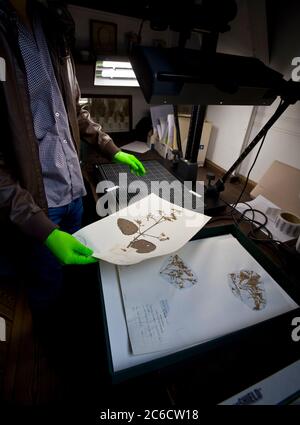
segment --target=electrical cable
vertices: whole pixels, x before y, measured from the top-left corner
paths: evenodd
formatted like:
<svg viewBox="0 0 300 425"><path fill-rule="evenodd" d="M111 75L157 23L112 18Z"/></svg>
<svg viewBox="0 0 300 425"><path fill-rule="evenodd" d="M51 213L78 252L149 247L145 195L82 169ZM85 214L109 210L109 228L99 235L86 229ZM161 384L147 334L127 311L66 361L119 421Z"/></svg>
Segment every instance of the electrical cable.
<svg viewBox="0 0 300 425"><path fill-rule="evenodd" d="M236 226L240 229L240 222L246 222L251 225L251 229L246 235L248 238L256 242L261 243L270 244L277 252L279 259L284 266L286 266L285 262L281 255L280 246L286 247L284 242L274 239L273 235L267 227L268 222L268 218L265 213L259 210L254 208L246 202L240 202L243 204L247 205L248 208L241 213L236 209L237 204L239 203L247 187L250 175L253 169L261 150L266 138L268 131L268 129L264 134L258 150L256 154L253 162L247 174L245 182L241 191L236 201L232 205L223 200L224 203L230 208L229 212L225 215L214 218L209 222L221 220L225 220L229 219L233 221ZM264 238L260 238L255 235L260 231L264 232L267 236ZM259 221L255 218L255 214L259 214L263 216L264 220L263 222ZM252 218L245 215L249 212L252 213ZM282 98L277 109L282 105L283 102ZM241 215L237 219L236 217L237 213Z"/></svg>
<svg viewBox="0 0 300 425"><path fill-rule="evenodd" d="M248 206L248 209L243 212L239 220L240 221L236 220L235 216L238 212L236 209L237 204L239 203L247 187L250 175L254 167L259 155L266 138L268 131L268 129L264 134L258 150L256 154L253 162L247 174L245 182L243 187L236 201L231 205L224 201L226 205L230 208L229 212L227 213L234 222L237 227L239 227L239 222L243 220L250 222L251 226L251 230L248 235L251 239L257 239L254 234L257 232L264 229L265 233L266 233L269 240L273 240L273 236L266 226L268 222L267 216L262 212L258 210L253 209L250 205L245 202L241 202ZM254 219L255 217L255 212L264 216L265 222L261 223ZM252 219L250 219L244 215L249 211L252 212ZM283 104L283 100L281 99L277 109ZM254 225L258 225L255 228Z"/></svg>
<svg viewBox="0 0 300 425"><path fill-rule="evenodd" d="M235 202L231 207L233 208L231 209L235 209L237 204L238 204L242 197L247 187L249 179L251 172L253 169L257 160L261 150L264 143L269 130L267 130L264 134L260 145L253 162L247 174L245 182L241 192L239 196ZM279 104L275 112L280 108L283 102L283 99L281 99Z"/></svg>
<svg viewBox="0 0 300 425"><path fill-rule="evenodd" d="M241 213L236 209L229 215L221 216L213 218L210 222L214 222L220 220L233 220L236 226L240 229L240 223L243 222L250 224L251 230L245 235L250 239L257 243L268 244L275 252L277 254L278 258L281 263L283 268L287 268L288 266L285 260L282 256L282 253L279 247L281 246L286 249L286 246L284 242L274 239L272 234L266 226L268 222L268 217L261 211L254 208L246 202L241 202L249 207ZM265 238L259 238L254 234L260 230L267 234ZM262 223L255 219L255 213L261 214L264 218L264 222ZM252 212L252 218L246 216L246 212ZM234 216L239 213L241 215L238 219ZM225 202L231 210L233 206Z"/></svg>

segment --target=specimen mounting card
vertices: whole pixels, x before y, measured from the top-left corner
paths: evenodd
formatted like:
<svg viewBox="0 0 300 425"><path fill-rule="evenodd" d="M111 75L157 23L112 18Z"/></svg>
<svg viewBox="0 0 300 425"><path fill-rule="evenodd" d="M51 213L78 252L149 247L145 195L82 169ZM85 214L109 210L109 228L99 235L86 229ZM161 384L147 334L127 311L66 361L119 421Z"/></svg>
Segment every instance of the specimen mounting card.
<svg viewBox="0 0 300 425"><path fill-rule="evenodd" d="M229 234L190 242L174 254L150 259L140 264L118 267L120 283L123 298L128 331L133 355L165 350L180 350L233 332L284 313L299 307L234 237Z"/></svg>
<svg viewBox="0 0 300 425"><path fill-rule="evenodd" d="M93 256L100 259L119 265L125 265L134 264L150 258L167 254L179 249L187 242L209 221L210 217L178 206L168 202L154 194L150 195L107 217L83 228L74 234L75 237L94 251Z"/></svg>

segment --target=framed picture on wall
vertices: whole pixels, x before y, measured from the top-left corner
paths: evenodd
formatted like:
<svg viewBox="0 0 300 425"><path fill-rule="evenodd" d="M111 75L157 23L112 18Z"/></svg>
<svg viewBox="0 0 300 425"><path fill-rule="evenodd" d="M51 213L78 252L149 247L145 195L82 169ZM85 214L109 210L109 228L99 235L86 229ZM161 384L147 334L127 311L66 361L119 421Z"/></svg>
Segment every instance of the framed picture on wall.
<svg viewBox="0 0 300 425"><path fill-rule="evenodd" d="M93 120L101 125L104 132L109 133L126 133L132 131L132 96L128 95L106 95L98 94L96 95L82 94L80 103L89 111Z"/></svg>
<svg viewBox="0 0 300 425"><path fill-rule="evenodd" d="M104 21L90 20L90 44L94 54L96 55L117 54L117 25L114 23Z"/></svg>

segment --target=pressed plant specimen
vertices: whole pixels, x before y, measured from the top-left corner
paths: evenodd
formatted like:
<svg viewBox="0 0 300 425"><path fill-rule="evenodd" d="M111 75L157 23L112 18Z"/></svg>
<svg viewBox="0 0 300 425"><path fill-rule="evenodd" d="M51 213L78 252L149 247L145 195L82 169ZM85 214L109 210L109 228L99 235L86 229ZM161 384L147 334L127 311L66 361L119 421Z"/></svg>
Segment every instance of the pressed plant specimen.
<svg viewBox="0 0 300 425"><path fill-rule="evenodd" d="M175 254L168 257L166 264L164 264L160 271L161 276L177 288L181 289L193 286L198 282L197 276L193 272L184 262L178 255L179 254Z"/></svg>
<svg viewBox="0 0 300 425"><path fill-rule="evenodd" d="M254 310L259 310L263 309L266 305L266 301L265 292L263 285L261 281L261 276L254 271L250 270L242 270L235 273L229 273L229 285L233 294L241 299L241 301L249 307Z"/></svg>
<svg viewBox="0 0 300 425"><path fill-rule="evenodd" d="M153 234L153 230L163 223L167 222L175 221L180 213L181 212L173 208L172 207L170 214L167 214L160 210L156 214L150 213L145 217L139 218L132 221L124 218L118 218L117 224L121 232L125 235L133 235L132 239L126 247L121 249L126 252L130 248L134 248L136 252L142 254L151 252L155 250L157 246L157 243L171 239L163 232L157 234ZM156 244L147 239L155 239Z"/></svg>

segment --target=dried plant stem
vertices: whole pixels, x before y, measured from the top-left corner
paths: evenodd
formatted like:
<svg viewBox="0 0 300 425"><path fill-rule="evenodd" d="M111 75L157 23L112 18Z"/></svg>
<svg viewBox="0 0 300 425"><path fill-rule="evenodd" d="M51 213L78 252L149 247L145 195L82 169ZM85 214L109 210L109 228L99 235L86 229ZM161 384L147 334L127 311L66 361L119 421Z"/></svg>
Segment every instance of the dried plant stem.
<svg viewBox="0 0 300 425"><path fill-rule="evenodd" d="M164 216L162 216L152 225L146 229L142 232L140 230L140 224L139 227L139 231L138 229L139 234L131 241L127 247L128 248L137 240L142 236L147 234L145 233L160 223L164 218ZM157 237L149 235L147 235L155 238Z"/></svg>

